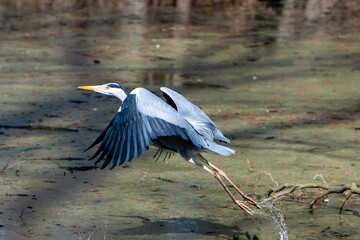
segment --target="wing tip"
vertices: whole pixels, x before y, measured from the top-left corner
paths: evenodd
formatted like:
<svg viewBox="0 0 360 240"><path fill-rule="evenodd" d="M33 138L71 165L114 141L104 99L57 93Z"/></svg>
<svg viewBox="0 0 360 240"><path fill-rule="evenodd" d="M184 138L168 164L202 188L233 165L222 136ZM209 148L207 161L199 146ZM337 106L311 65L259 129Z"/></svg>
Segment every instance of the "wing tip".
<svg viewBox="0 0 360 240"><path fill-rule="evenodd" d="M84 151L83 149L83 153L89 150L91 147L86 148Z"/></svg>

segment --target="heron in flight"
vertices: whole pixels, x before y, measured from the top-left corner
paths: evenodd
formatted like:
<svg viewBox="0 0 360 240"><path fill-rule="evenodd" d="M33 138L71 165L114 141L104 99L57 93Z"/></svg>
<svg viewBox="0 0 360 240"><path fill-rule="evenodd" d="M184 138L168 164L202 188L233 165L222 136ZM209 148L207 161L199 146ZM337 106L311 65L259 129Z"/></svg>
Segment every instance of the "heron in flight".
<svg viewBox="0 0 360 240"><path fill-rule="evenodd" d="M130 162L134 157L138 157L153 145L159 148L159 150L174 153L179 153L185 160L202 168L214 176L237 205L248 214L252 216L251 209L242 201L238 200L223 182L222 177L249 203L259 208L261 207L252 199L241 191L230 179L223 171L205 159L201 154L204 152L216 153L225 156L233 155L236 151L216 143L214 140L218 140L229 144L230 142L206 114L180 94L166 87L161 87L166 102L144 88L136 88L128 94L121 86L115 83L108 83L108 84L92 86L79 86L78 88L86 90L91 90L102 94L114 96L121 100L122 104L115 116L94 142L84 151L88 150L101 142L100 147L90 159L93 159L99 156L95 163L96 164L103 160L101 170L110 164L109 170L126 162Z"/></svg>

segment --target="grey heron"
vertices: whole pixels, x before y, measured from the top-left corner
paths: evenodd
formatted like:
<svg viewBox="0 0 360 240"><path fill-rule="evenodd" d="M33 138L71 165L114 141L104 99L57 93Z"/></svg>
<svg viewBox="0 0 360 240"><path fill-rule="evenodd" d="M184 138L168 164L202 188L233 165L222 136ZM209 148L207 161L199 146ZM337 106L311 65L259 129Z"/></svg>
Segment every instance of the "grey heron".
<svg viewBox="0 0 360 240"><path fill-rule="evenodd" d="M230 179L225 172L208 161L200 154L204 152L216 153L225 156L233 155L235 151L217 143L213 140L218 140L229 144L230 142L206 114L180 94L166 87L161 87L166 102L144 88L137 88L133 90L129 94L119 85L115 83L108 83L108 84L92 86L79 86L80 89L89 90L119 98L122 102L121 106L115 116L94 142L84 151L88 150L101 142L98 149L90 159L98 157L95 163L96 164L105 159L101 167L102 169L110 164L109 170L126 162L130 162L134 157L138 157L153 145L157 147L161 150L179 153L185 160L202 168L214 176L222 186L237 206L238 205L247 214L252 215L251 210L243 201L238 200L223 182L222 177L243 197L245 201L259 208L261 207L252 199L241 191Z"/></svg>

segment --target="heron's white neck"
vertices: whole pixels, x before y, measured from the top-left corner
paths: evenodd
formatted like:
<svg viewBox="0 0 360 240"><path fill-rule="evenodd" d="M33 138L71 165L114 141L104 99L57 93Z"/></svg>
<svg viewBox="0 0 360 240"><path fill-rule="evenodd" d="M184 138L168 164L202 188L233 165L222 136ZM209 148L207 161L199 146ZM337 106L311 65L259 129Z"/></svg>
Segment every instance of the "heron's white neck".
<svg viewBox="0 0 360 240"><path fill-rule="evenodd" d="M127 94L124 90L120 89L116 89L116 91L113 91L112 94L116 97L118 98L123 102L127 96Z"/></svg>

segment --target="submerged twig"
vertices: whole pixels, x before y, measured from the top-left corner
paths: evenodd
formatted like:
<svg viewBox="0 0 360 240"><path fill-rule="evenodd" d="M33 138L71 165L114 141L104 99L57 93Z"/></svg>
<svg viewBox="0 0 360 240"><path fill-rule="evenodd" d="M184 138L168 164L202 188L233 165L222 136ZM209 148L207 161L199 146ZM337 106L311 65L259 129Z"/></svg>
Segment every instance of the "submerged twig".
<svg viewBox="0 0 360 240"><path fill-rule="evenodd" d="M277 186L279 186L278 182L273 179L275 178L273 178L271 173L264 170L261 170L259 173L259 177L260 179L260 174L264 174L268 175L272 182Z"/></svg>
<svg viewBox="0 0 360 240"><path fill-rule="evenodd" d="M12 157L9 157L5 164L5 166L0 170L0 174L5 174L5 171L12 168L17 165L16 172L17 174L20 170L20 164L25 162L25 160L21 161L22 162L17 162L10 165L9 165L12 160L15 159L15 156L10 156ZM21 154L24 152L19 153Z"/></svg>
<svg viewBox="0 0 360 240"><path fill-rule="evenodd" d="M248 170L251 174L253 171L250 160L248 158L246 159L248 166Z"/></svg>
<svg viewBox="0 0 360 240"><path fill-rule="evenodd" d="M144 173L142 179L141 177L140 183L144 183L142 182L144 181L146 177L148 172L150 169L148 168Z"/></svg>
<svg viewBox="0 0 360 240"><path fill-rule="evenodd" d="M107 216L105 219L104 235L104 240L106 240L106 234L108 221L107 220Z"/></svg>
<svg viewBox="0 0 360 240"><path fill-rule="evenodd" d="M351 196L353 194L350 192L342 204L339 210L339 214L341 214L342 211L345 204Z"/></svg>
<svg viewBox="0 0 360 240"><path fill-rule="evenodd" d="M83 240L83 239L80 232L78 224L75 225L77 232L77 233L79 240Z"/></svg>
<svg viewBox="0 0 360 240"><path fill-rule="evenodd" d="M80 232L78 224L75 225L77 232L78 238L79 240L83 240L82 236ZM89 237L85 240L90 240L94 234L96 229L94 227L93 231L89 234Z"/></svg>
<svg viewBox="0 0 360 240"><path fill-rule="evenodd" d="M11 158L8 158L7 163L6 161L5 165L0 171L1 174L4 174L6 169L8 169L9 164L13 157L9 157Z"/></svg>
<svg viewBox="0 0 360 240"><path fill-rule="evenodd" d="M20 218L22 223L24 224L23 217L22 217L25 210L26 209L22 209L20 216L19 214L19 218Z"/></svg>
<svg viewBox="0 0 360 240"><path fill-rule="evenodd" d="M319 174L317 171L313 179L315 180L316 178L320 178L326 186L329 186L322 175L323 174Z"/></svg>

